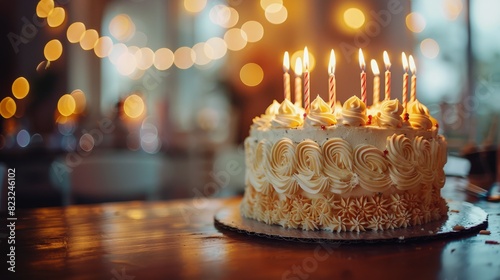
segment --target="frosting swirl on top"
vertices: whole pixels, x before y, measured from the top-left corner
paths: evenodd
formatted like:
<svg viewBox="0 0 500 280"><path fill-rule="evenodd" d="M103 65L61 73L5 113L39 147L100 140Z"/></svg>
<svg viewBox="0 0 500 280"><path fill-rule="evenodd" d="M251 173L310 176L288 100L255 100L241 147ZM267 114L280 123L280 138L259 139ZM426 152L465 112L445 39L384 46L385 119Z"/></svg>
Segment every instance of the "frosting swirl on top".
<svg viewBox="0 0 500 280"><path fill-rule="evenodd" d="M274 127L291 128L295 128L303 124L303 120L297 110L296 106L287 99L285 99L281 104L275 117L271 122L272 126Z"/></svg>
<svg viewBox="0 0 500 280"><path fill-rule="evenodd" d="M357 96L353 96L344 103L342 112L343 120L343 124L353 126L360 126L365 125L367 120L366 111L366 106Z"/></svg>
<svg viewBox="0 0 500 280"><path fill-rule="evenodd" d="M337 123L337 121L334 115L330 106L318 95L311 104L311 110L307 116L306 123L311 126L322 126L320 125L328 126L333 125Z"/></svg>
<svg viewBox="0 0 500 280"><path fill-rule="evenodd" d="M377 115L378 117L377 119L379 126L387 127L398 128L402 127L403 122L401 116L403 112L403 107L396 98L393 100L384 100L380 105L380 109Z"/></svg>
<svg viewBox="0 0 500 280"><path fill-rule="evenodd" d="M414 101L408 104L409 121L412 127L420 129L425 129L427 130L432 128L432 122L430 118L429 112L427 108L417 100Z"/></svg>
<svg viewBox="0 0 500 280"><path fill-rule="evenodd" d="M265 111L265 114L263 114L259 117L257 117L253 118L253 123L259 127L269 127L272 119L278 112L279 110L280 103L273 99L273 103L269 105Z"/></svg>

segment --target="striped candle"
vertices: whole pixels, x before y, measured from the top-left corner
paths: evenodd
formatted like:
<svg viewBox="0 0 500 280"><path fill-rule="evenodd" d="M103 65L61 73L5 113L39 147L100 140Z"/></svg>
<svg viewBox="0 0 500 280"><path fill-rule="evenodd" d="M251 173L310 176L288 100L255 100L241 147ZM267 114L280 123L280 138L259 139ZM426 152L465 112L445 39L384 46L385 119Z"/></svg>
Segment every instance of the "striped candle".
<svg viewBox="0 0 500 280"><path fill-rule="evenodd" d="M283 67L284 75L283 73L284 87L284 99L291 100L290 85L290 76L289 72L290 64L289 57L289 53L286 51L284 54Z"/></svg>
<svg viewBox="0 0 500 280"><path fill-rule="evenodd" d="M299 56L296 60L295 67L294 71L295 71L295 98L295 104L299 106L300 107L302 107L302 82L301 78L302 74L302 60Z"/></svg>
<svg viewBox="0 0 500 280"><path fill-rule="evenodd" d="M390 70L391 64L388 55L386 51L384 51L383 54L383 58L386 69L385 74L385 100L389 100L391 97L391 74Z"/></svg>
<svg viewBox="0 0 500 280"><path fill-rule="evenodd" d="M403 107L406 111L407 106L408 92L408 63L407 58L404 52L402 52L402 61L404 73L403 76L403 84L402 99Z"/></svg>
<svg viewBox="0 0 500 280"><path fill-rule="evenodd" d="M364 57L361 49L359 49L359 63L361 70L360 76L361 84L361 98L362 102L366 104L367 100L366 87L366 81L365 62Z"/></svg>
<svg viewBox="0 0 500 280"><path fill-rule="evenodd" d="M412 102L416 100L416 66L412 55L410 55L409 58L409 63L410 69L412 73L411 84L411 91L410 93L411 99L410 99Z"/></svg>
<svg viewBox="0 0 500 280"><path fill-rule="evenodd" d="M304 62L303 60L304 66L304 104L305 114L309 113L310 99L310 85L309 64L309 56L307 47L305 47L304 52Z"/></svg>
<svg viewBox="0 0 500 280"><path fill-rule="evenodd" d="M332 49L330 54L330 58L328 67L329 79L329 100L331 108L333 109L335 108L336 94L336 88L335 69L336 63L334 50Z"/></svg>

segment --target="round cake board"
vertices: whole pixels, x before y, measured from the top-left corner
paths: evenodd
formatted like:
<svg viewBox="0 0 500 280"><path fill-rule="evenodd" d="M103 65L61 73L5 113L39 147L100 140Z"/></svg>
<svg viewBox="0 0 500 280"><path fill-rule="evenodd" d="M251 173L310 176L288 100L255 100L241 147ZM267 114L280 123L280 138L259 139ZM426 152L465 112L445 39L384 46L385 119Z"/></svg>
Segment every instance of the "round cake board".
<svg viewBox="0 0 500 280"><path fill-rule="evenodd" d="M455 201L448 201L448 217L422 225L398 229L379 231L368 230L363 232L332 232L324 230L310 231L306 231L298 229L287 229L277 225L269 225L252 219L244 218L240 213L240 205L239 201L233 201L225 207L217 211L214 218L215 225L220 228L231 230L244 234L283 240L303 242L351 243L406 242L458 236L469 234L476 232L487 227L487 213L482 209L467 202Z"/></svg>

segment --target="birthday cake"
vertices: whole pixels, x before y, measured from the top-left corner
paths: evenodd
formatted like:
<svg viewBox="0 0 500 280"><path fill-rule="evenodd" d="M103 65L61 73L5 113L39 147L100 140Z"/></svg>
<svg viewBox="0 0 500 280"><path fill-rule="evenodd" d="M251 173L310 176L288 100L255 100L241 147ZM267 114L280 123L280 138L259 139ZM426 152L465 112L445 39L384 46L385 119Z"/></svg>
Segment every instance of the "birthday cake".
<svg viewBox="0 0 500 280"><path fill-rule="evenodd" d="M427 108L417 100L410 100L405 107L396 99L387 99L368 108L360 98L354 96L345 101L343 105L327 103L318 95L306 110L298 103L294 104L286 98L281 103L274 101L261 116L255 118L244 144L246 160L246 189L240 208L242 216L272 225L305 230L326 230L338 232L344 231L387 230L419 225L443 218L447 215L447 205L440 192L445 182L444 165L447 159L447 145L444 137L438 134L438 123L431 117Z"/></svg>

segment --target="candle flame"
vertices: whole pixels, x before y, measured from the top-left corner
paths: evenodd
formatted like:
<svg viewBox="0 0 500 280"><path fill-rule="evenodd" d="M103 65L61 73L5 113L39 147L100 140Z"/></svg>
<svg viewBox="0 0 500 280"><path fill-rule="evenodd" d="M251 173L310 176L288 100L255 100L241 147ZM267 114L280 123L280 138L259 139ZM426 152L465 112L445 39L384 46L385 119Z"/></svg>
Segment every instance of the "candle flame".
<svg viewBox="0 0 500 280"><path fill-rule="evenodd" d="M380 74L379 68L377 63L373 58L371 61L371 68L374 75L377 76Z"/></svg>
<svg viewBox="0 0 500 280"><path fill-rule="evenodd" d="M386 69L387 70L389 70L391 66L391 61L390 63L389 57L387 51L384 51L383 54L383 58Z"/></svg>
<svg viewBox="0 0 500 280"><path fill-rule="evenodd" d="M405 73L408 72L408 61L405 53L403 51L402 53L402 62L403 68Z"/></svg>
<svg viewBox="0 0 500 280"><path fill-rule="evenodd" d="M295 69L294 69L296 77L297 76L301 76L303 71L302 70L302 59L299 57L298 57L295 62Z"/></svg>
<svg viewBox="0 0 500 280"><path fill-rule="evenodd" d="M283 70L284 72L288 72L290 67L290 63L289 54L286 50L284 54L283 65Z"/></svg>
<svg viewBox="0 0 500 280"><path fill-rule="evenodd" d="M328 67L328 71L329 75L334 75L335 73L336 64L335 53L333 49L331 49L330 58Z"/></svg>
<svg viewBox="0 0 500 280"><path fill-rule="evenodd" d="M409 58L409 63L410 69L413 75L416 75L416 67L415 62L412 55L410 55Z"/></svg>
<svg viewBox="0 0 500 280"><path fill-rule="evenodd" d="M362 50L361 49L360 47L359 52L359 64L362 71L364 71L365 67L365 61Z"/></svg>
<svg viewBox="0 0 500 280"><path fill-rule="evenodd" d="M304 49L304 58L303 62L305 70L306 71L310 70L309 69L309 55L307 47L307 45Z"/></svg>

